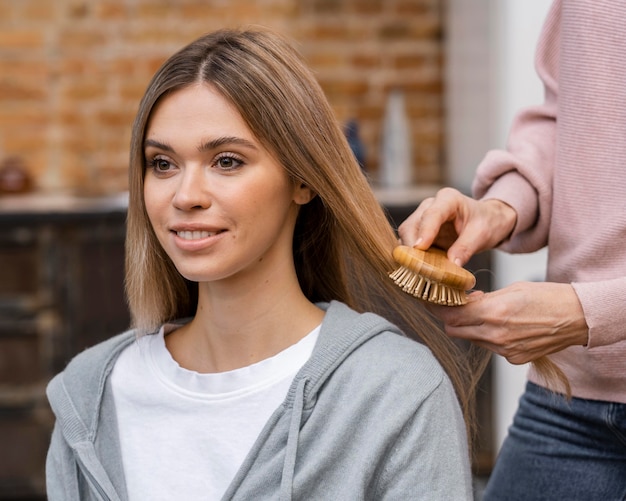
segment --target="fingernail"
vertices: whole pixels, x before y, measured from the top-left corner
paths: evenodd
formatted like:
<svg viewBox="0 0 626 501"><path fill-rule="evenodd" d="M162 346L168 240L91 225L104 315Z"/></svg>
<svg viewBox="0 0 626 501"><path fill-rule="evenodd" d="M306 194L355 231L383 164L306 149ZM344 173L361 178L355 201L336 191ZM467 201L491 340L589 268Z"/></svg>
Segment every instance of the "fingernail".
<svg viewBox="0 0 626 501"><path fill-rule="evenodd" d="M460 258L455 258L453 262L458 266L461 266L461 262Z"/></svg>
<svg viewBox="0 0 626 501"><path fill-rule="evenodd" d="M415 242L413 246L415 247L419 247L419 246L423 240L422 236L421 238L420 236Z"/></svg>

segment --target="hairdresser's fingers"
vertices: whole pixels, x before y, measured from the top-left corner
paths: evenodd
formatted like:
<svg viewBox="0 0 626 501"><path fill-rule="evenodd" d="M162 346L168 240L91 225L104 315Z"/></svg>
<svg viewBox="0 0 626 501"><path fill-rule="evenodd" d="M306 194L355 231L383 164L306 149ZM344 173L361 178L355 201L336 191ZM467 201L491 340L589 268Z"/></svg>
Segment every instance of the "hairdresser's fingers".
<svg viewBox="0 0 626 501"><path fill-rule="evenodd" d="M439 225L438 233L434 241L435 245L445 249L450 260L460 266L464 265L477 252L484 249L485 243L485 236L488 232L488 225L483 219L483 214L480 210L479 202L461 193L457 190L445 187L438 192L432 205L425 210L422 220L422 226L428 229L430 223Z"/></svg>
<svg viewBox="0 0 626 501"><path fill-rule="evenodd" d="M444 327L446 332L449 336L470 341L475 344L507 359L510 363L518 365L530 362L544 355L559 350L546 343L537 343L541 338L534 339L531 343L526 340L512 340L505 342L498 339L492 341L496 336L492 327L487 324L466 325L458 326L444 323Z"/></svg>
<svg viewBox="0 0 626 501"><path fill-rule="evenodd" d="M469 303L463 307L447 308L439 307L432 312L444 322L445 330L450 336L470 340L503 356L513 363L525 363L574 345L583 345L587 343L588 329L583 312L575 292L570 284L519 282L495 292L481 295L471 295Z"/></svg>
<svg viewBox="0 0 626 501"><path fill-rule="evenodd" d="M404 244L424 250L434 244L447 249L456 238L455 223L466 197L456 190L451 188L443 188L433 197L425 199L411 215L400 225L398 232Z"/></svg>
<svg viewBox="0 0 626 501"><path fill-rule="evenodd" d="M428 231L424 232L422 225L422 220L424 212L434 203L434 196L423 200L420 204L398 227L398 234L403 244L408 246L425 245L424 249L432 245L433 241L436 236L437 231Z"/></svg>
<svg viewBox="0 0 626 501"><path fill-rule="evenodd" d="M503 202L493 199L479 201L468 198L459 210L459 214L454 221L456 231L458 236L448 250L449 259L459 265L463 265L476 253L493 248L506 239L512 231L516 221L517 215L514 209Z"/></svg>

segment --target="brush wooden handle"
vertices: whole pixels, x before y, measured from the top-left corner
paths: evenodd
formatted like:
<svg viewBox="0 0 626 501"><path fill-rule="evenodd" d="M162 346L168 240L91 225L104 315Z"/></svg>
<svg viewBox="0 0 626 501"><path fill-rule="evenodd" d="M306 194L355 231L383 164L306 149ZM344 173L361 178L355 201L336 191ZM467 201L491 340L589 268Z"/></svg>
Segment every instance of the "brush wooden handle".
<svg viewBox="0 0 626 501"><path fill-rule="evenodd" d="M442 284L452 288L464 291L471 289L475 286L476 281L474 275L465 269L455 264L448 259L445 251L435 248L431 248L425 251L406 246L397 246L393 251L393 257L396 262L428 280Z"/></svg>

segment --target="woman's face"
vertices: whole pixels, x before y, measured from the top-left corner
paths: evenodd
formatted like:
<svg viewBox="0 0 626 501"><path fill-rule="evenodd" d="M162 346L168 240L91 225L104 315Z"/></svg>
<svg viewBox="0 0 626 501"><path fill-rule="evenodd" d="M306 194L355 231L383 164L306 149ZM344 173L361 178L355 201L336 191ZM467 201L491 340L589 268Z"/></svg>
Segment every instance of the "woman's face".
<svg viewBox="0 0 626 501"><path fill-rule="evenodd" d="M236 109L208 84L195 84L168 95L153 109L146 131L144 149L146 161L144 195L147 213L159 241L181 274L190 281L209 282L240 277L262 279L292 263L292 237L299 204L308 203L311 197L309 190L290 181L284 169L253 135Z"/></svg>

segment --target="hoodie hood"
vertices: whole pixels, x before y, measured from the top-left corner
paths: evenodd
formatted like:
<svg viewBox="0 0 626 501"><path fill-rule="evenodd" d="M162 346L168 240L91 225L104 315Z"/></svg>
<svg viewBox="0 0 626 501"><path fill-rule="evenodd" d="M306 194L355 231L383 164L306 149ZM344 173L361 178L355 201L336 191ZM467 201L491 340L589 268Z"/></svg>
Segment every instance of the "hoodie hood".
<svg viewBox="0 0 626 501"><path fill-rule="evenodd" d="M128 331L81 353L70 362L64 371L53 378L47 389L47 395L55 415L62 428L63 434L70 446L85 442L93 442L97 431L100 410L107 380L117 358L122 351L136 339L134 331Z"/></svg>

